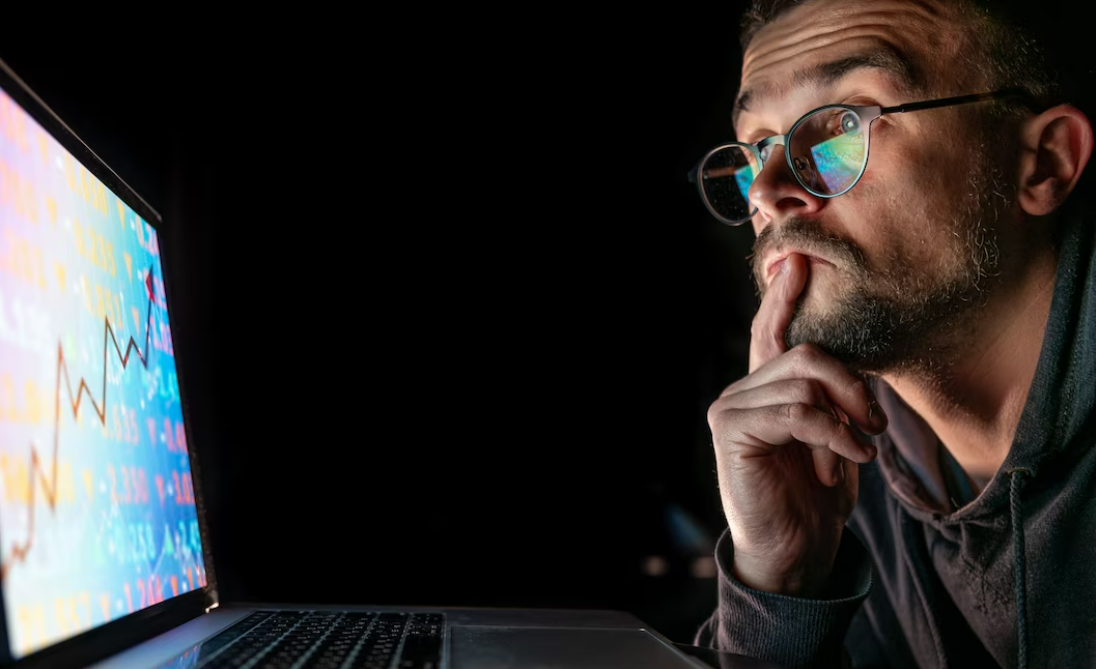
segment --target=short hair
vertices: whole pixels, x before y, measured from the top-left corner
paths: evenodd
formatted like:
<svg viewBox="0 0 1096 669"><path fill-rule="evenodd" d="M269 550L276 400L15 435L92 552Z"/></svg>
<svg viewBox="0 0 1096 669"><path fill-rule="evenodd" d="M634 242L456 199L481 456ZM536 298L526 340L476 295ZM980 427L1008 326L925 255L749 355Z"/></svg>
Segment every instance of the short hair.
<svg viewBox="0 0 1096 669"><path fill-rule="evenodd" d="M1059 0L934 0L956 11L956 18L967 24L966 37L969 41L966 62L979 74L989 90L1020 88L1030 94L1038 112L1063 103L1071 104L1093 119L1096 106L1096 72L1087 22L1079 20L1070 21L1063 17L1078 10ZM752 0L741 18L740 42L743 54L757 32L787 10L814 0ZM1096 206L1096 170L1089 164L1062 209ZM1029 109L1022 103L1004 101L994 105L978 106L987 127L1000 120L1017 119Z"/></svg>
<svg viewBox="0 0 1096 669"><path fill-rule="evenodd" d="M1065 50L1075 47L1076 40L1057 37L1064 27L1060 15L1047 9L1047 0L1033 4L1031 0L940 0L956 10L958 18L968 23L973 50L968 62L993 90L1014 87L1025 89L1044 109L1067 101L1083 108L1087 91L1072 75L1070 62L1088 62L1092 57L1086 54L1083 61L1070 61ZM787 10L813 0L753 0L741 19L740 43L744 52L757 32Z"/></svg>

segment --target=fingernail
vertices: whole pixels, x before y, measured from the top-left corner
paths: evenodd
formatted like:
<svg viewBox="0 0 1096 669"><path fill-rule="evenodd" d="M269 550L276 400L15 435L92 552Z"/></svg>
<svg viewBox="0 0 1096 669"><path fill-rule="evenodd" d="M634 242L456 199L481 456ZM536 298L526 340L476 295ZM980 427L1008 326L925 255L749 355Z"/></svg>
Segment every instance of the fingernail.
<svg viewBox="0 0 1096 669"><path fill-rule="evenodd" d="M886 421L885 415L876 399L874 397L869 400L868 413L869 420L874 424L880 426L884 425Z"/></svg>
<svg viewBox="0 0 1096 669"><path fill-rule="evenodd" d="M790 269L790 262L786 257L781 263L780 274L785 274L789 273Z"/></svg>

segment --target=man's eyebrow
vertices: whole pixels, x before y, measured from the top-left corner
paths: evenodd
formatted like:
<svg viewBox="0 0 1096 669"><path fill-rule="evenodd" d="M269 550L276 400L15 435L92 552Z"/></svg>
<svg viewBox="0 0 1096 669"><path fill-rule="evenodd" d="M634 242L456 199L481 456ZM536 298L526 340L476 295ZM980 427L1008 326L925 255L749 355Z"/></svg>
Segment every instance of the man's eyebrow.
<svg viewBox="0 0 1096 669"><path fill-rule="evenodd" d="M742 112L749 111L751 104L760 98L784 92L791 88L815 87L820 88L829 87L858 69L875 69L890 74L904 93L912 93L920 88L921 77L910 60L893 48L887 47L851 55L837 60L816 65L796 72L793 76L790 85L776 87L766 86L759 89L747 89L740 92L736 100L732 113L732 125L736 124Z"/></svg>

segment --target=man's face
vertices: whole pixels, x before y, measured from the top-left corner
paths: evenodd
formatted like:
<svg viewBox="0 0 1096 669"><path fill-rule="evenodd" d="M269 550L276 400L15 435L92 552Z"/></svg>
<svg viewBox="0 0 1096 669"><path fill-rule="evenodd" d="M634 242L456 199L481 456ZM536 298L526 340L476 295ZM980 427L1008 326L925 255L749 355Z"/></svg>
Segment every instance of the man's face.
<svg viewBox="0 0 1096 669"><path fill-rule="evenodd" d="M865 173L852 191L831 200L812 196L794 180L779 146L749 191L758 213L751 219L757 236L752 268L763 293L790 251L808 256L810 274L786 336L790 346L809 340L861 371L884 372L922 363L928 350L947 344L961 318L984 301L984 291L992 282L999 258L996 232L1009 217L1011 182L1002 176L998 158L1007 154L976 120L980 110L965 106L881 116L870 127L870 154ZM787 11L756 34L745 53L740 96L749 98L736 115L737 140L751 143L787 131L804 113L827 104L888 105L982 91L977 82L961 82L940 64L960 62L961 39L945 11L929 12L924 4L891 0L816 0ZM906 72L885 65L911 63Z"/></svg>

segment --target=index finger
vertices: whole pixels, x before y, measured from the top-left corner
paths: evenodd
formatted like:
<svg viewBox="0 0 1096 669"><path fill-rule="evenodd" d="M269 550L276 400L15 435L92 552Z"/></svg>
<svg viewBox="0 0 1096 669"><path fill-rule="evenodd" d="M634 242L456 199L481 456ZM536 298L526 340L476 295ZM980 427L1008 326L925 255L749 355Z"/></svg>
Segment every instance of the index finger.
<svg viewBox="0 0 1096 669"><path fill-rule="evenodd" d="M780 269L767 287L759 309L753 321L751 336L749 370L750 374L766 363L787 351L785 332L794 314L797 300L805 286L808 275L808 266L806 260L802 255L793 253L786 257Z"/></svg>
<svg viewBox="0 0 1096 669"><path fill-rule="evenodd" d="M851 371L846 365L813 344L801 344L786 354L763 365L755 371L735 384L732 392L724 394L717 402L748 392L772 383L792 379L808 380L819 385L831 403L869 434L877 434L887 427L887 419L868 384L864 379ZM726 403L732 405L742 400L728 399Z"/></svg>

